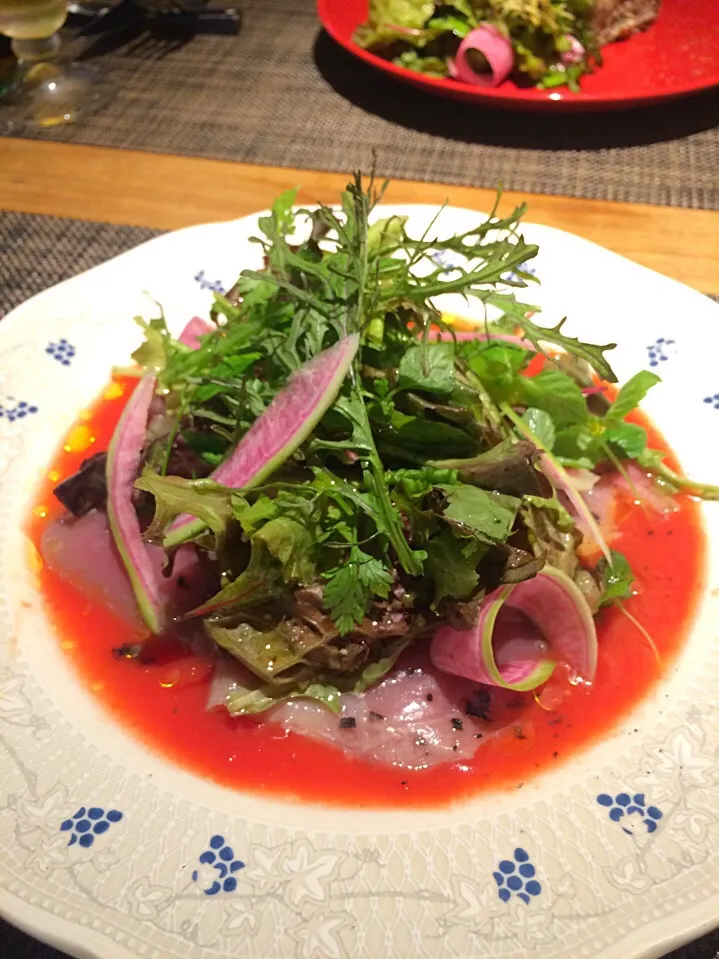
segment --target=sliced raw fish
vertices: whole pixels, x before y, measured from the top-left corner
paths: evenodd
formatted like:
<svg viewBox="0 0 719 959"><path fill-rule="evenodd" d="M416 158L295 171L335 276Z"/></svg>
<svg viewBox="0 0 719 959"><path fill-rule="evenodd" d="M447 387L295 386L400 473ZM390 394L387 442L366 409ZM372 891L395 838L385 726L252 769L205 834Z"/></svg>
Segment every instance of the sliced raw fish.
<svg viewBox="0 0 719 959"><path fill-rule="evenodd" d="M337 746L346 753L368 761L412 769L424 768L472 757L482 741L491 735L482 721L465 714L466 706L476 689L476 684L456 677L441 676L430 667L401 669L362 695L346 694L342 696L342 711L340 717L311 700L296 699L276 708L271 715L272 720L288 731L298 732Z"/></svg>
<svg viewBox="0 0 719 959"><path fill-rule="evenodd" d="M48 525L41 536L40 549L43 559L49 568L91 600L102 604L120 618L137 627L143 623L132 588L110 532L106 514L94 510L79 518L64 517ZM208 596L207 580L199 565L196 552L193 547L183 547L177 551L171 576L162 576L165 553L160 547L145 545L158 577L161 596L167 605L168 619L190 609Z"/></svg>
<svg viewBox="0 0 719 959"><path fill-rule="evenodd" d="M413 649L402 657L398 668L380 683L361 694L342 694L340 715L313 700L300 698L283 703L256 718L257 722L272 723L286 731L312 737L339 748L347 755L371 762L416 769L471 758L479 746L492 739L506 723L515 720L517 697L513 696L515 708L507 709L508 693L501 689L490 689L460 677L441 674L432 664L425 650ZM241 665L226 657L216 667L207 708L221 707L235 683L247 683L248 675Z"/></svg>
<svg viewBox="0 0 719 959"><path fill-rule="evenodd" d="M653 476L643 471L633 463L625 463L625 469L628 479L615 471L601 476L591 489L584 491L582 495L606 540L611 543L619 543L623 518L628 510L637 505L661 515L678 509L678 504L670 493L664 491ZM592 558L600 551L597 543L581 517L568 505L585 537L579 550L581 556L586 559Z"/></svg>

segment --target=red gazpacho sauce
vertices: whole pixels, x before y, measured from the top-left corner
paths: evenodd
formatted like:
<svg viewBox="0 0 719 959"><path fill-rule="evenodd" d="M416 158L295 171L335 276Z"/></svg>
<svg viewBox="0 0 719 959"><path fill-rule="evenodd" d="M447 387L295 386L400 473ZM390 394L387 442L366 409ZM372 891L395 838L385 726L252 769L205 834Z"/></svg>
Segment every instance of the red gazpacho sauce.
<svg viewBox="0 0 719 959"><path fill-rule="evenodd" d="M531 776L571 757L577 750L603 737L647 694L673 662L690 627L704 575L705 544L697 503L685 496L676 497L677 510L662 515L627 501L621 508L621 548L634 570L640 591L625 606L650 634L661 656L662 666L639 631L616 608L602 611L597 620L599 655L595 681L590 690L578 687L552 711L542 708L530 694L517 695L516 718L498 738L479 748L472 760L420 770L387 767L348 757L335 748L250 718L232 718L222 710L205 711L211 676L211 664L171 639L153 640L152 661L144 664L117 657L113 650L132 640L127 626L101 606L90 602L38 561L39 589L64 651L82 681L123 726L147 746L194 773L225 786L254 793L357 808L440 807L489 790L518 788ZM56 454L38 490L28 532L38 552L43 526L62 514L52 490L58 482L75 472L90 454L107 449L115 425L132 390L132 379L117 379L81 417ZM651 446L667 449L665 442L644 416L631 417L648 429Z"/></svg>

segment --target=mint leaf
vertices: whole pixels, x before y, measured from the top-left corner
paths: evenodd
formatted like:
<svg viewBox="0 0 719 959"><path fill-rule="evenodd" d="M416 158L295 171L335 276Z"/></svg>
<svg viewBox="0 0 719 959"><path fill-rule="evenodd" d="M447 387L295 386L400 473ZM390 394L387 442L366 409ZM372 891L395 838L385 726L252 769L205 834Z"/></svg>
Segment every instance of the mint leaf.
<svg viewBox="0 0 719 959"><path fill-rule="evenodd" d="M586 400L577 383L563 372L551 369L541 372L536 376L523 379L525 406L539 408L550 414L557 424L575 425L586 422L588 415Z"/></svg>
<svg viewBox="0 0 719 959"><path fill-rule="evenodd" d="M549 413L542 409L531 407L525 411L522 418L526 423L531 432L547 450L551 451L554 446L556 433L554 423Z"/></svg>
<svg viewBox="0 0 719 959"><path fill-rule="evenodd" d="M418 344L410 346L404 353L399 364L399 389L416 389L427 392L443 394L452 393L455 383L454 346L452 342L431 344Z"/></svg>
<svg viewBox="0 0 719 959"><path fill-rule="evenodd" d="M557 432L553 449L553 453L563 460L578 461L587 461L583 464L591 468L602 458L601 447L601 436L592 432L584 425L577 425L568 427Z"/></svg>
<svg viewBox="0 0 719 959"><path fill-rule="evenodd" d="M640 425L622 422L606 429L603 436L605 442L609 443L622 456L635 460L646 448L647 440L647 433Z"/></svg>
<svg viewBox="0 0 719 959"><path fill-rule="evenodd" d="M660 377L652 372L644 370L634 375L620 390L616 398L604 416L605 422L615 422L623 419L638 406L652 387L661 381Z"/></svg>
<svg viewBox="0 0 719 959"><path fill-rule="evenodd" d="M527 351L516 345L497 340L475 342L467 340L458 345L458 352L467 362L470 369L479 379L495 401L509 400L514 401L516 392L522 388L523 380L518 380L518 375L526 363L528 355Z"/></svg>

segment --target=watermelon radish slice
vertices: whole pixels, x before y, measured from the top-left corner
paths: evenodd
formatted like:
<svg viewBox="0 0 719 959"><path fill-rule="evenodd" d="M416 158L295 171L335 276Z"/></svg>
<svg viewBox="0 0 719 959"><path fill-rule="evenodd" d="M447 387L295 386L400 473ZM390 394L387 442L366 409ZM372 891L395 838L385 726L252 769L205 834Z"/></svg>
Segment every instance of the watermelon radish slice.
<svg viewBox="0 0 719 959"><path fill-rule="evenodd" d="M199 317L193 317L186 325L178 337L178 341L192 350L198 349L201 343L199 338L214 331L216 326Z"/></svg>
<svg viewBox="0 0 719 959"><path fill-rule="evenodd" d="M279 392L261 416L255 421L232 453L212 474L210 479L221 485L236 489L256 486L277 469L307 438L335 399L359 347L359 334L350 334L333 346L319 353L291 375L283 389ZM170 548L193 537L204 529L202 522L190 516L178 517L165 539L164 546Z"/></svg>
<svg viewBox="0 0 719 959"><path fill-rule="evenodd" d="M108 494L107 513L110 527L117 549L128 574L142 616L152 633L161 633L163 626L163 602L156 573L143 541L139 522L132 500L134 485L140 466L150 407L154 396L156 380L154 374L146 374L140 381L125 408L113 434L107 457L106 474Z"/></svg>
<svg viewBox="0 0 719 959"><path fill-rule="evenodd" d="M554 568L546 567L533 578L515 585L503 586L488 595L482 604L476 626L468 631L458 631L448 626L439 627L432 640L430 653L433 663L442 671L491 685L522 691L534 689L550 677L558 660L567 663L575 676L590 682L596 672L597 650L596 632L591 612L579 589L569 577Z"/></svg>

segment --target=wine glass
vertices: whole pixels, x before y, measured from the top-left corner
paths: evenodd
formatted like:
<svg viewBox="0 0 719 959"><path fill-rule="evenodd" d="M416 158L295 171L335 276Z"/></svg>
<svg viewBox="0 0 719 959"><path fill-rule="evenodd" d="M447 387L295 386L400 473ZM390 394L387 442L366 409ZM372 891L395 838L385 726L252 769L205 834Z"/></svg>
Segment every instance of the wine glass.
<svg viewBox="0 0 719 959"><path fill-rule="evenodd" d="M22 120L30 125L46 128L71 123L103 106L109 95L108 84L84 64L67 62L61 53L62 43L58 32L67 18L66 0L0 0L0 33L11 38L11 46L18 62L17 69L7 94L8 98L19 105Z"/></svg>

